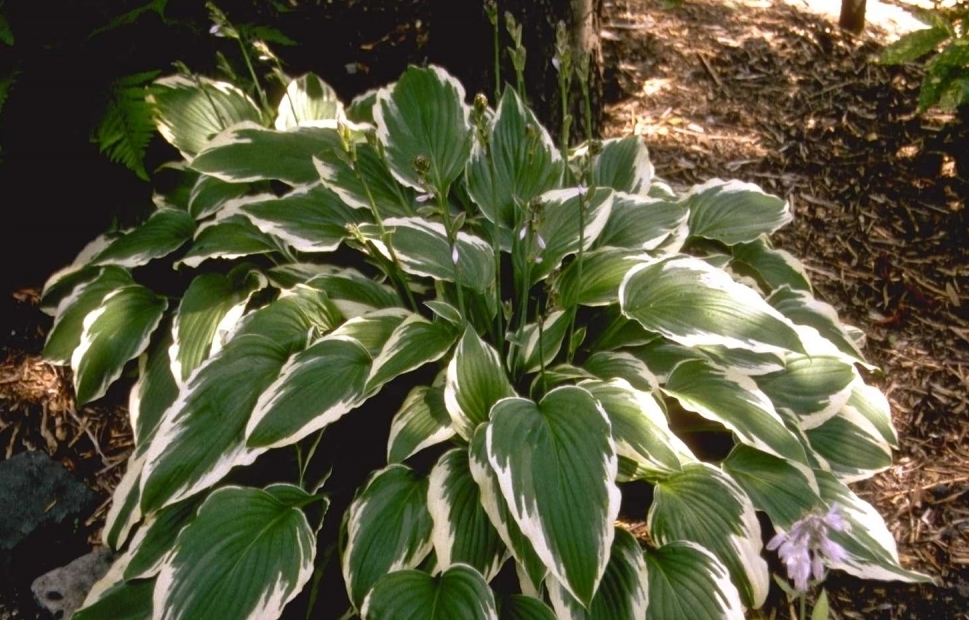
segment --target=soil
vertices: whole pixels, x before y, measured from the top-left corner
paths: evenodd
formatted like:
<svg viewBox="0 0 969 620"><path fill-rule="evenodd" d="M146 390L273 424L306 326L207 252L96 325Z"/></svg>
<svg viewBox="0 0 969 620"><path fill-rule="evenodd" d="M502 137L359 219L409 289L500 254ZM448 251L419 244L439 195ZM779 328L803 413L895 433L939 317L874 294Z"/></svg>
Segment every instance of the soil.
<svg viewBox="0 0 969 620"><path fill-rule="evenodd" d="M758 0L612 0L603 24L611 102L607 109L607 135L643 134L658 175L681 188L716 177L751 181L789 200L797 216L775 239L805 263L820 297L868 335L867 355L882 371L869 378L888 394L901 444L892 468L855 487L881 513L897 541L902 565L934 577L936 586L860 581L837 573L830 576L831 619L969 620L969 209L969 119L932 111L917 114L915 104L922 75L918 66L884 67L874 62L881 47L899 33L898 22L880 21L859 38L840 32L829 17L812 12L805 3L784 4ZM67 372L44 363L39 355L50 320L36 309L38 288L0 292L0 459L25 450L47 450L105 499L84 525L93 545L131 445L122 388L92 406L75 407ZM0 590L0 618L38 617L22 585L12 590L8 585ZM776 589L767 607L751 613L750 618L793 618L794 610ZM887 5L869 2L869 14Z"/></svg>

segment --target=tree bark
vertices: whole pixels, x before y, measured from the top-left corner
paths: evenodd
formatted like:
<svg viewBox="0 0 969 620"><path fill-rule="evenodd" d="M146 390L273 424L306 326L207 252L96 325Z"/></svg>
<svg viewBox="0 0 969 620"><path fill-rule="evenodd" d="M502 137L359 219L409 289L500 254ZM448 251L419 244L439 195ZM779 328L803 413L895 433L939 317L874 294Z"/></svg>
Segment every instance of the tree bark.
<svg viewBox="0 0 969 620"><path fill-rule="evenodd" d="M865 23L866 0L842 0L840 13L839 26L843 29L854 34L861 34L864 29Z"/></svg>

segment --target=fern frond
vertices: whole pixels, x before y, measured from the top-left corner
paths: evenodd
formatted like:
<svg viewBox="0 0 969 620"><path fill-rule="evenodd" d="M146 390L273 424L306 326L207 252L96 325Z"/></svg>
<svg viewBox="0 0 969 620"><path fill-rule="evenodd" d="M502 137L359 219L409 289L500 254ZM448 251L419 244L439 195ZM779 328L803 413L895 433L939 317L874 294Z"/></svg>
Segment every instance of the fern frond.
<svg viewBox="0 0 969 620"><path fill-rule="evenodd" d="M111 85L106 108L102 117L92 136L92 141L98 144L100 152L104 154L113 162L123 164L143 180L149 180L144 165L144 159L148 144L155 131L151 108L146 99L149 83L161 72L157 71L149 71L121 77Z"/></svg>

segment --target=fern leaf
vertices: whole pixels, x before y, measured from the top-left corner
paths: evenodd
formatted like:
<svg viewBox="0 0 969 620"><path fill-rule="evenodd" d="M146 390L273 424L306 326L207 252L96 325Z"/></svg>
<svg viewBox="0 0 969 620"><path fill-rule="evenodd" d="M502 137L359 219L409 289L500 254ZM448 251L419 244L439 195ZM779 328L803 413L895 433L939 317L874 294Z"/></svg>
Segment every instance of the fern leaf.
<svg viewBox="0 0 969 620"><path fill-rule="evenodd" d="M158 75L160 71L149 71L125 76L115 81L110 88L106 109L92 137L92 141L98 144L100 152L104 154L113 162L122 164L131 170L140 178L147 181L148 176L144 166L144 159L148 144L155 130L151 108L146 99L148 88L147 84Z"/></svg>

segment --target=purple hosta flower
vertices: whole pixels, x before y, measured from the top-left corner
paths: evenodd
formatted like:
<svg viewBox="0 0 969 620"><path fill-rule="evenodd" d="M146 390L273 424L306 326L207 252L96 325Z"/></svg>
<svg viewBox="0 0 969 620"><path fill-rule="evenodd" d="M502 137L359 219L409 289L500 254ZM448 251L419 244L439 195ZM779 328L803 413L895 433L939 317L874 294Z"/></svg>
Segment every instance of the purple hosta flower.
<svg viewBox="0 0 969 620"><path fill-rule="evenodd" d="M213 24L210 28L209 33L217 37L224 37L225 35L220 25L218 24Z"/></svg>
<svg viewBox="0 0 969 620"><path fill-rule="evenodd" d="M819 581L824 575L824 562L835 563L843 561L847 554L843 547L828 538L829 531L846 531L850 529L848 522L841 516L839 506L835 504L824 514L812 513L794 523L788 532L775 535L767 544L767 550L777 550L779 557L784 564L796 590L803 593L807 591L809 576Z"/></svg>
<svg viewBox="0 0 969 620"><path fill-rule="evenodd" d="M457 245L453 245L452 248L451 258L454 265L458 265L459 259L459 254Z"/></svg>

